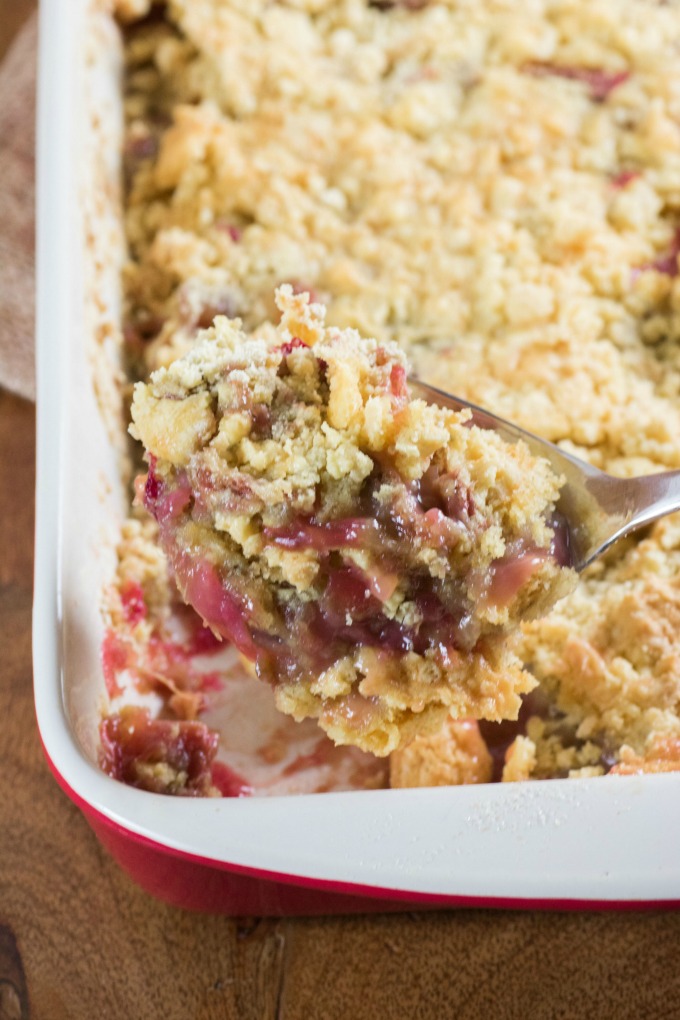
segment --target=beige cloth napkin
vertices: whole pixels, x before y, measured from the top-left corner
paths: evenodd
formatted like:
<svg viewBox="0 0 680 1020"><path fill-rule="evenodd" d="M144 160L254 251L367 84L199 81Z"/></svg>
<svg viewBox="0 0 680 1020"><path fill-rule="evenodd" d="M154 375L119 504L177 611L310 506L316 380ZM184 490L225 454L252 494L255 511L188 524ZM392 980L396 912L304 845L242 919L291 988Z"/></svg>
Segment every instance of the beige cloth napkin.
<svg viewBox="0 0 680 1020"><path fill-rule="evenodd" d="M34 298L35 280L34 257L34 127L37 20L34 15L23 28L0 66L0 385L30 399L35 395L34 366Z"/></svg>

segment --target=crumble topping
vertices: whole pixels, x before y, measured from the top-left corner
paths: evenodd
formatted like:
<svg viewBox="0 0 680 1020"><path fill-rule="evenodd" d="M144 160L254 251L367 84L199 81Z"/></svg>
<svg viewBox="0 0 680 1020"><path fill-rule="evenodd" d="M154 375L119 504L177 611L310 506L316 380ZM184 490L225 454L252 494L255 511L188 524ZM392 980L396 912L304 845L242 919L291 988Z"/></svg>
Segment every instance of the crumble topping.
<svg viewBox="0 0 680 1020"><path fill-rule="evenodd" d="M160 150L136 174L128 201L127 227L133 255L126 277L131 316L152 317L157 329L143 351L144 370L168 363L192 345L202 308L241 316L248 331L274 318L273 289L285 280L317 294L328 308L328 323L405 346L418 374L554 441L566 442L599 466L624 475L678 465L679 403L677 233L680 178L676 52L680 34L675 8L622 0L547 3L510 9L496 0L379 7L355 0L327 4L213 3L173 2L169 11L181 34L166 29L142 69L131 68L132 108L152 77L161 95L173 91L172 122L160 139Z"/></svg>
<svg viewBox="0 0 680 1020"><path fill-rule="evenodd" d="M458 785L490 782L492 777L492 759L475 720L455 720L448 718L440 729L432 735L418 736L402 749L394 752L390 757L390 785L394 788Z"/></svg>
<svg viewBox="0 0 680 1020"><path fill-rule="evenodd" d="M211 766L217 750L218 735L199 722L152 719L147 709L126 706L120 713L108 715L103 721L100 730L101 747L100 764L106 773L132 786L158 793L187 796L219 796L219 791L212 780Z"/></svg>
<svg viewBox="0 0 680 1020"><path fill-rule="evenodd" d="M642 541L629 543L626 551L592 567L575 591L543 620L525 626L521 654L562 715L557 734L537 720L528 732L537 746L538 768L549 773L556 759L565 754L564 742L597 748L595 765L603 753L610 758L609 764L637 759L642 772L647 758L651 764L659 758L673 759L667 752L660 754L659 747L673 747L680 739L680 514L661 520Z"/></svg>

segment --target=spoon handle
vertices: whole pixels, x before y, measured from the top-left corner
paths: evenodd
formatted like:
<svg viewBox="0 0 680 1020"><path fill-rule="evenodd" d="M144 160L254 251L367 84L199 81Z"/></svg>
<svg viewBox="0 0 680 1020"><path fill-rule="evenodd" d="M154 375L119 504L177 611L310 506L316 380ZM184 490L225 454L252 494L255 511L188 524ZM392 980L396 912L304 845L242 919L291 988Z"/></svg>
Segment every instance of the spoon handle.
<svg viewBox="0 0 680 1020"><path fill-rule="evenodd" d="M618 539L664 516L680 509L680 469L656 474L624 479L598 473L586 481L585 486L590 495L594 497L607 520L607 527L600 534L599 544L590 550L582 567L586 565L602 553Z"/></svg>

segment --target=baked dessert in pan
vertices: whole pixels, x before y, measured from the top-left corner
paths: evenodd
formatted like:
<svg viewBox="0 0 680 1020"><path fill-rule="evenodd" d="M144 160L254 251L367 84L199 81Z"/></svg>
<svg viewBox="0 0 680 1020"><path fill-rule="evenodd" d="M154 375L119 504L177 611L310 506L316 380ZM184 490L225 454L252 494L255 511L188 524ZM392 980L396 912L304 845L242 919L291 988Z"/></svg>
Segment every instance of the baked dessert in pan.
<svg viewBox="0 0 680 1020"><path fill-rule="evenodd" d="M647 1L543 2L521 7L499 2L370 3L358 0L277 3L173 2L162 6L129 0L116 5L126 34L126 224L130 256L125 272L124 345L131 381L142 381L194 350L200 332L238 317L249 343L279 328L276 289L327 307L327 326L402 347L418 376L485 406L615 474L631 475L680 466L678 207L680 203L680 80L675 58L680 32L677 7ZM503 653L521 661L523 705L503 722L446 721L441 730L395 752L390 767L393 785L416 785L672 769L680 762L678 609L680 528L672 517L641 538L620 543L547 616L525 623ZM145 606L168 607L174 598L153 524L136 508L130 524L146 552L133 563L124 541L119 572L140 586ZM108 599L112 627L124 601L119 583ZM177 690L164 699L164 714L171 717ZM394 734L381 744L383 751L397 746Z"/></svg>

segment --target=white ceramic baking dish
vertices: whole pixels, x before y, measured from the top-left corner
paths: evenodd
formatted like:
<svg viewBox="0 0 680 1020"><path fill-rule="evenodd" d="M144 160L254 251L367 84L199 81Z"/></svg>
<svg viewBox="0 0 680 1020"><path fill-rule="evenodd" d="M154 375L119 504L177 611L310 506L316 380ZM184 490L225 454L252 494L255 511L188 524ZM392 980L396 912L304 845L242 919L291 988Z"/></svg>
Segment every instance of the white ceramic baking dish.
<svg viewBox="0 0 680 1020"><path fill-rule="evenodd" d="M120 45L114 23L84 0L47 0L41 5L38 198L38 468L34 628L35 695L39 727L47 757L60 784L80 806L107 847L143 886L165 899L184 906L234 913L300 913L397 908L407 902L423 905L655 906L680 902L680 774L433 789L319 794L308 796L226 799L175 799L131 789L105 776L96 765L97 726L104 692L99 655L102 632L98 595L113 569L113 547L125 507L113 423L107 407L108 322L116 321L122 243L115 204L120 128Z"/></svg>

